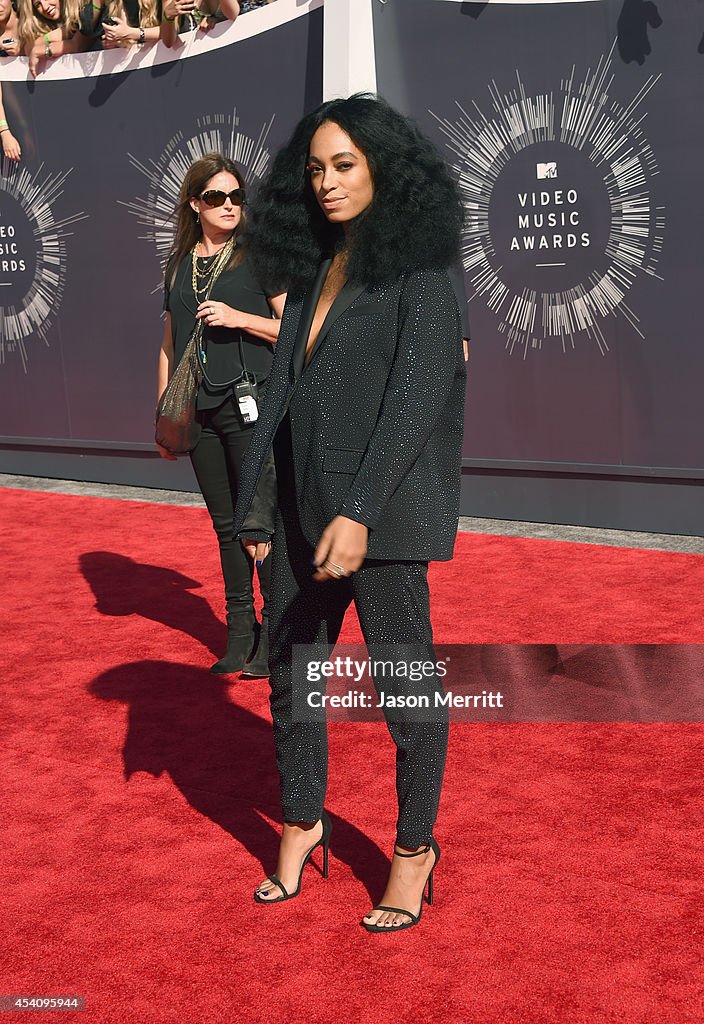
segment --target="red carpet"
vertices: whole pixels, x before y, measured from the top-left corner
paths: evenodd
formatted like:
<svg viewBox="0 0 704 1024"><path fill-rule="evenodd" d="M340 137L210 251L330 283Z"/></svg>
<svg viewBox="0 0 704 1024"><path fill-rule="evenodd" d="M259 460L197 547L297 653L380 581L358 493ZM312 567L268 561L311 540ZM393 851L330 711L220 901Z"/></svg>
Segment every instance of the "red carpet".
<svg viewBox="0 0 704 1024"><path fill-rule="evenodd" d="M434 900L418 928L393 937L368 935L356 924L383 888L395 814L391 744L382 725L339 725L332 728L329 807L334 823L330 880L308 868L301 896L283 908L255 907L251 889L275 864L278 805L265 682L218 681L206 671L222 641L222 598L214 535L203 510L5 490L0 495L3 548L4 700L2 757L4 838L0 851L4 903L2 993L87 996L87 1012L58 1018L112 1022L292 1022L440 1021L485 1024L679 1024L702 1021L701 982L703 805L700 782L704 729L700 724L455 724L437 835L443 851ZM696 556L462 534L454 563L432 567L436 640L450 642L623 643L704 642L704 558ZM349 618L345 638L357 638L356 622Z"/></svg>

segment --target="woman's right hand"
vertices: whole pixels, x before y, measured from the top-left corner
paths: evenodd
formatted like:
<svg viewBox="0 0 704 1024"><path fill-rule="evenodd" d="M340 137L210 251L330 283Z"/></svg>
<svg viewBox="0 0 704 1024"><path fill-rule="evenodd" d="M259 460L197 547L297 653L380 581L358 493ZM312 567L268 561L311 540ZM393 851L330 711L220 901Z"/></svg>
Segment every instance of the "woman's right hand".
<svg viewBox="0 0 704 1024"><path fill-rule="evenodd" d="M156 443L159 453L161 457L169 461L177 461L177 457L170 452L165 448L157 442Z"/></svg>
<svg viewBox="0 0 704 1024"><path fill-rule="evenodd" d="M163 14L168 18L173 19L190 13L195 9L196 5L195 0L168 0L163 6Z"/></svg>

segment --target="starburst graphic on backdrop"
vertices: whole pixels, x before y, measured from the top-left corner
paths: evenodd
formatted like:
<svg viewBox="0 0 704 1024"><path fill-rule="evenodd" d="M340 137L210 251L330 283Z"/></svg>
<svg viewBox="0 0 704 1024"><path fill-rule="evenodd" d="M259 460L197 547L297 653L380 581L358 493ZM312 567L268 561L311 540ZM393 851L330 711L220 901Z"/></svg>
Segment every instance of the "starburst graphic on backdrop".
<svg viewBox="0 0 704 1024"><path fill-rule="evenodd" d="M35 335L47 346L49 331L58 314L65 291L67 259L66 239L73 235L67 228L89 216L81 212L61 218L56 216L54 206L64 193L64 185L73 169L51 174L45 171L43 162L34 173L18 165L4 166L0 182L0 193L5 192L14 199L27 219L35 246L34 258L35 266L33 278L22 296L6 300L5 288L13 290L10 282L1 282L3 286L0 290L0 365L5 365L9 356L19 355L23 370L27 374L29 358L26 340Z"/></svg>
<svg viewBox="0 0 704 1024"><path fill-rule="evenodd" d="M183 179L192 162L210 152L220 152L238 163L246 173L248 188L261 179L268 167L270 156L266 143L275 115L261 129L256 137L241 131L239 117L235 108L231 114L209 114L196 119L194 131L190 135L180 129L170 140L159 157L145 164L133 154L128 154L130 162L148 181L146 195L128 202L121 202L147 231L141 238L150 241L154 246L163 272L173 241L175 224L174 213Z"/></svg>
<svg viewBox="0 0 704 1024"><path fill-rule="evenodd" d="M649 185L658 172L657 161L641 127L647 113L638 110L661 76L650 76L626 107L610 98L615 42L607 56L601 56L595 71L588 70L580 84L575 81L575 65L568 78L560 82L560 93L528 96L517 69L517 88L502 94L494 80L489 87L494 114L487 117L475 102L473 117L455 100L461 115L453 120L432 114L456 159L452 166L457 175L466 211L462 258L476 293L500 319L499 330L506 335L508 351L541 347L543 340L560 339L564 350L575 345L575 337L583 332L604 353L609 350L601 324L610 315L622 316L640 336L644 337L637 315L624 300L639 273L662 279L656 270L663 245L664 208L653 206ZM562 292L512 287L492 241L489 208L496 181L509 160L526 148L540 142L561 142L582 153L601 172L610 204L610 231L602 263L582 282Z"/></svg>

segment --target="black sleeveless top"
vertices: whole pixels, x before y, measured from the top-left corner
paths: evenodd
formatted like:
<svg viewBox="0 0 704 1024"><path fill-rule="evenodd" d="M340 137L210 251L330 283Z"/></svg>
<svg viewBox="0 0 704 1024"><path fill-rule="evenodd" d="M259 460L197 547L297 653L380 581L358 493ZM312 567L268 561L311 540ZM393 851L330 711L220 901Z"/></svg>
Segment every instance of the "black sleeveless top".
<svg viewBox="0 0 704 1024"><path fill-rule="evenodd" d="M203 347L207 356L207 373L213 383L227 382L242 376L245 368L260 383L268 377L273 357L274 345L241 330L206 326L203 332ZM173 365L178 365L195 325L197 305L192 285L192 258L190 252L181 261L171 288L168 279L165 285L164 310L170 312L175 361ZM272 316L266 294L257 281L246 257L236 268L222 272L215 283L210 298L247 313L268 318ZM197 405L199 409L218 408L233 392L233 386L214 388L204 380L199 391ZM208 262L199 258L202 267Z"/></svg>

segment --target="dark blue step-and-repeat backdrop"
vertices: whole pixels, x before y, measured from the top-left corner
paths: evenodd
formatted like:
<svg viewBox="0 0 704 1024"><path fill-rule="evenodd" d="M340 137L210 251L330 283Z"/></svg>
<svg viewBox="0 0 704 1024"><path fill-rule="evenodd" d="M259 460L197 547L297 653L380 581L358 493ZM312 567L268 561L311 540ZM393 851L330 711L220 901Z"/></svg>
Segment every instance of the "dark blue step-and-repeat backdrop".
<svg viewBox="0 0 704 1024"><path fill-rule="evenodd" d="M0 429L4 447L0 467L59 475L70 451L105 452L101 468L95 465L96 456L82 461L89 475L120 480L123 464L136 482L195 486L187 459L175 466L152 459L156 360L163 330L161 268L172 238L174 206L186 167L201 153L216 149L235 157L255 183L303 113L317 106L322 100L322 4L281 0L263 11L242 15L231 29L263 29L224 46L222 38L192 37L176 55L160 46L151 66L97 75L91 61L119 62L121 55L102 54L57 61L34 81L3 80L3 99L7 118L23 149L19 165L4 163L0 186Z"/></svg>
<svg viewBox="0 0 704 1024"><path fill-rule="evenodd" d="M702 277L704 147L700 116L704 98L704 10L699 0L672 3L619 0L554 3L462 3L451 0L373 0L378 92L415 117L444 153L460 181L467 212L463 254L473 333L466 422L464 512L470 514L701 534L704 468L699 394L704 366L697 307ZM160 267L171 237L171 213L184 169L198 153L215 148L235 155L255 181L300 116L322 100L323 0L280 0L206 36L196 32L177 53L161 47L63 58L47 65L33 83L21 61L0 61L6 115L24 150L19 166L3 164L0 193L0 470L187 487L195 485L186 459L169 466L156 459L151 444L156 355L161 333Z"/></svg>
<svg viewBox="0 0 704 1024"><path fill-rule="evenodd" d="M689 495L704 475L701 385L704 363L699 310L704 264L701 242L704 232L704 138L700 121L704 98L704 7L696 0L680 0L675 4L604 0L581 3L456 3L445 0L392 0L374 6L378 90L417 121L442 149L459 177L467 213L463 253L473 337L465 439L466 466L488 472L473 504L481 509L482 497L501 490L502 474L525 473L662 481L655 502L666 501L663 482L686 481ZM615 502L628 501L628 490L621 485ZM541 492L534 477L525 477L534 494ZM643 523L643 515L632 509L631 524ZM688 516L672 511L683 527Z"/></svg>

